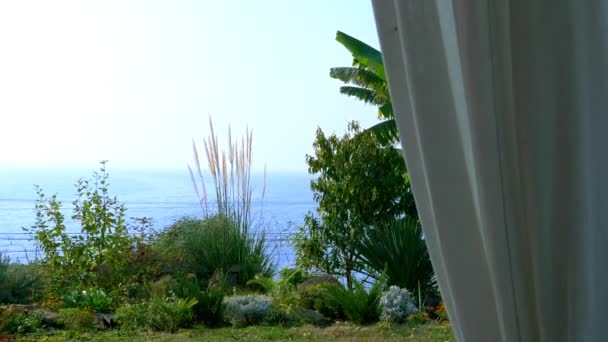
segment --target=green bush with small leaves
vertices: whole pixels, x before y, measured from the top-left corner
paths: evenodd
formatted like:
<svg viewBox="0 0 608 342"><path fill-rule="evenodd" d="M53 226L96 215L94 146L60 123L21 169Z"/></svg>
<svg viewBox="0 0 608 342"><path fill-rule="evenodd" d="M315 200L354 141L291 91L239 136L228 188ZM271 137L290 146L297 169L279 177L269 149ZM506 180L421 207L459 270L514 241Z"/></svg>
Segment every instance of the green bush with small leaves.
<svg viewBox="0 0 608 342"><path fill-rule="evenodd" d="M0 252L0 303L13 304L30 304L36 297L40 295L43 284L43 280L41 274L40 265L36 263L26 264L11 263L10 258L3 256Z"/></svg>
<svg viewBox="0 0 608 342"><path fill-rule="evenodd" d="M95 172L92 179L79 179L76 184L77 198L72 202L73 210L71 218L79 223L81 234L75 235L67 232L66 219L62 211L63 206L56 195L47 197L40 187L36 187L38 198L35 204L36 218L34 226L23 229L36 241L37 247L44 253L43 268L49 280L49 295L68 291L85 289L89 287L114 288L121 280L118 276L123 274L127 261L140 237L129 235L129 228L126 222L126 207L109 193L109 176L103 161L99 172Z"/></svg>
<svg viewBox="0 0 608 342"><path fill-rule="evenodd" d="M96 330L96 323L95 315L92 311L87 309L71 308L66 308L58 310L59 317L57 322L64 327L64 329L70 330L87 331L91 331Z"/></svg>
<svg viewBox="0 0 608 342"><path fill-rule="evenodd" d="M15 312L12 310L8 309L0 315L0 333L17 334L25 334L34 332L44 327L44 319L43 315L40 311L20 312Z"/></svg>
<svg viewBox="0 0 608 342"><path fill-rule="evenodd" d="M132 331L148 327L149 323L148 304L141 303L137 304L126 304L117 308L115 314L114 319L119 325L122 330L128 331Z"/></svg>
<svg viewBox="0 0 608 342"><path fill-rule="evenodd" d="M330 320L343 319L345 318L341 305L335 301L327 299L327 287L341 287L337 285L327 284L317 284L298 289L301 305L305 308L315 310Z"/></svg>
<svg viewBox="0 0 608 342"><path fill-rule="evenodd" d="M106 293L104 290L96 288L90 288L83 291L73 291L72 293L63 296L63 300L65 308L78 308L83 309L87 308L96 311L106 313L112 310L113 304L113 299L111 295Z"/></svg>

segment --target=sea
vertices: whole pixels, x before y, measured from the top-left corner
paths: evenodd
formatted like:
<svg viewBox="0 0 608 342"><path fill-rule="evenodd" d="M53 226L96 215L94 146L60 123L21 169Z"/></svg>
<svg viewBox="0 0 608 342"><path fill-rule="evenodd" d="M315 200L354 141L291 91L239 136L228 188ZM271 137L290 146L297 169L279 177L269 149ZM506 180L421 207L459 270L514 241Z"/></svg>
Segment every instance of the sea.
<svg viewBox="0 0 608 342"><path fill-rule="evenodd" d="M80 227L76 222L71 220L73 206L72 201L77 197L75 184L79 178L90 179L95 169L55 168L0 168L0 253L14 262L30 262L41 256L30 236L23 231L23 227L31 227L35 221L34 203L37 198L34 185L39 185L47 196L55 194L63 204L62 211L67 219L66 224L69 233L80 233ZM315 210L315 205L310 187L311 176L305 173L269 173L252 173L252 217L254 229L266 231L267 237L267 250L280 268L294 265L295 257L289 239L303 221L307 212ZM203 217L203 212L188 171L146 170L115 170L109 169L109 190L127 209L126 217L130 219L146 217L152 220L154 230L161 231L179 219L187 217L196 218ZM206 177L205 182L210 200L210 206L214 206L212 178Z"/></svg>

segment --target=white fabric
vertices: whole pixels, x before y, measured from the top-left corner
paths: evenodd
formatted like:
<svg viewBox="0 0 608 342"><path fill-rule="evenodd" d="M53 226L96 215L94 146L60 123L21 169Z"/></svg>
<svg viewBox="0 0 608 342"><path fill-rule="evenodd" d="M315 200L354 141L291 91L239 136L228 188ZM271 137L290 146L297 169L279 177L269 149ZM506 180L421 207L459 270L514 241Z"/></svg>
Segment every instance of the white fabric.
<svg viewBox="0 0 608 342"><path fill-rule="evenodd" d="M608 261L608 2L571 0L373 0L374 9L394 107L417 204L432 260L455 333L460 341L608 341Z"/></svg>

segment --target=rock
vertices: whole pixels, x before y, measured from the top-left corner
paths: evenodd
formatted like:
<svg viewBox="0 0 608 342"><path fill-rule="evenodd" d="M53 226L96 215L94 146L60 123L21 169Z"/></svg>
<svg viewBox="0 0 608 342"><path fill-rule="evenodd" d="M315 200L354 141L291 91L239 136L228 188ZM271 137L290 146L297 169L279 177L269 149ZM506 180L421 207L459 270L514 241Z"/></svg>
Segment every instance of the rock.
<svg viewBox="0 0 608 342"><path fill-rule="evenodd" d="M298 318L302 321L306 323L318 326L324 326L329 324L330 320L321 314L314 310L313 310L300 307L295 310L295 312Z"/></svg>
<svg viewBox="0 0 608 342"><path fill-rule="evenodd" d="M97 312L95 315L95 321L96 325L102 328L107 329L111 329L115 327L116 326L116 322L114 320L114 316L116 316L112 313L101 313Z"/></svg>
<svg viewBox="0 0 608 342"><path fill-rule="evenodd" d="M303 282L298 285L298 289L301 289L316 285L334 285L342 287L342 285L334 276L327 274L323 274L325 275L316 276L309 279Z"/></svg>
<svg viewBox="0 0 608 342"><path fill-rule="evenodd" d="M10 305L1 306L0 308L0 312L2 312L6 310L9 310L16 313L27 313L33 311L42 309L40 306L36 305L15 304L14 304L10 304Z"/></svg>
<svg viewBox="0 0 608 342"><path fill-rule="evenodd" d="M37 310L42 313L43 317L43 323L48 327L58 327L58 322L59 316L57 313L49 311L44 309Z"/></svg>

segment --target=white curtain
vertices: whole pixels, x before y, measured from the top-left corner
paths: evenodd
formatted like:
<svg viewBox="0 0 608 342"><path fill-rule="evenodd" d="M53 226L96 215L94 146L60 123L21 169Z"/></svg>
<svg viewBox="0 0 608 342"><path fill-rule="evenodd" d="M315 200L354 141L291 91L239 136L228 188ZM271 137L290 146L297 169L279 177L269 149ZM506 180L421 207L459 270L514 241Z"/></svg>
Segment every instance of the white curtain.
<svg viewBox="0 0 608 342"><path fill-rule="evenodd" d="M373 4L394 108L419 213L442 294L457 337L461 341L608 341L608 171L608 0L374 0Z"/></svg>

